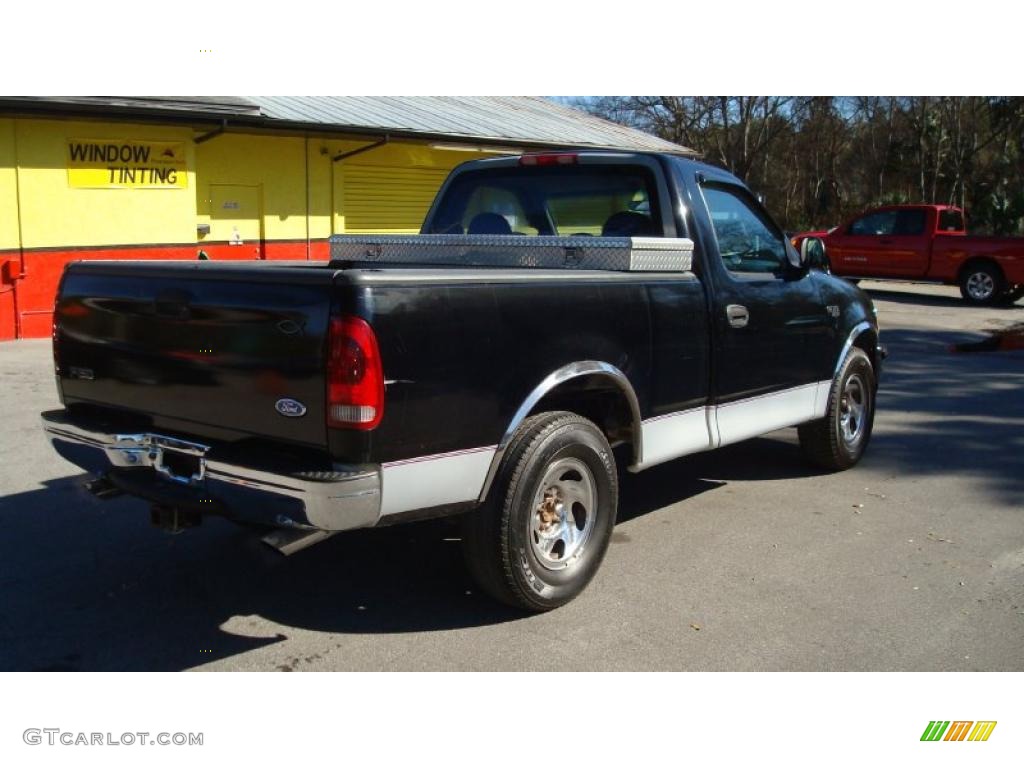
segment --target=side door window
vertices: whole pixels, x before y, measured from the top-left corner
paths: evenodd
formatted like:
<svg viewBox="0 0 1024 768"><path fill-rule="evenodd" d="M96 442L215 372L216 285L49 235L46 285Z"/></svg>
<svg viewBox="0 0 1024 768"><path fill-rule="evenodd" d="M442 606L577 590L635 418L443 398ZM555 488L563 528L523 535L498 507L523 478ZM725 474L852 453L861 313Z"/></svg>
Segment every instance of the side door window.
<svg viewBox="0 0 1024 768"><path fill-rule="evenodd" d="M897 211L893 210L875 212L862 217L852 222L847 231L848 235L867 236L884 236L894 234L897 221Z"/></svg>
<svg viewBox="0 0 1024 768"><path fill-rule="evenodd" d="M788 257L785 238L758 205L742 190L722 185L703 185L702 190L714 229L720 256L726 269L733 275L741 279L776 277L781 277L787 267Z"/></svg>

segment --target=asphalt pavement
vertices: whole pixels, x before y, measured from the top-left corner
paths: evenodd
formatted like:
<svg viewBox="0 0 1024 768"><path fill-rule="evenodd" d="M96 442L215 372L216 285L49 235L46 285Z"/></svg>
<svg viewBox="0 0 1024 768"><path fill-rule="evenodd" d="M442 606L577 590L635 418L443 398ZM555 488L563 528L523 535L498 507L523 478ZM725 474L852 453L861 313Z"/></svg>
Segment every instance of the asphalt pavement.
<svg viewBox="0 0 1024 768"><path fill-rule="evenodd" d="M950 345L983 339L986 331L1024 322L1024 307L972 309L949 287L864 282L876 304L890 356L882 377L874 435L864 461L850 472L824 475L803 463L793 429L675 461L623 480L620 514L608 556L594 581L577 601L546 615L524 616L480 596L462 564L457 526L439 521L342 534L287 559L275 554L243 530L216 518L176 537L150 527L145 503L123 497L101 503L82 490L83 474L53 453L40 431L37 413L58 406L48 340L0 343L0 447L0 670L1024 670L1024 351L953 353Z"/></svg>

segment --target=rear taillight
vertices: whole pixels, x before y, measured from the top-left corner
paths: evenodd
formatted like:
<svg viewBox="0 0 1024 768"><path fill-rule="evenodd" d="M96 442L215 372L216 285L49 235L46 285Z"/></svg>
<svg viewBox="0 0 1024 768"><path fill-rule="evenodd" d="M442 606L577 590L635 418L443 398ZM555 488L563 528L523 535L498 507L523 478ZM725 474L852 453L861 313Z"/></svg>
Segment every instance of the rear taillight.
<svg viewBox="0 0 1024 768"><path fill-rule="evenodd" d="M384 396L384 380L378 346L372 328L363 319L352 317L334 317L330 319L327 364L327 423L328 427L370 430L379 425L383 414Z"/></svg>
<svg viewBox="0 0 1024 768"><path fill-rule="evenodd" d="M543 166L566 165L572 165L578 162L578 153L546 153L544 154L524 154L519 159L519 164L525 166Z"/></svg>

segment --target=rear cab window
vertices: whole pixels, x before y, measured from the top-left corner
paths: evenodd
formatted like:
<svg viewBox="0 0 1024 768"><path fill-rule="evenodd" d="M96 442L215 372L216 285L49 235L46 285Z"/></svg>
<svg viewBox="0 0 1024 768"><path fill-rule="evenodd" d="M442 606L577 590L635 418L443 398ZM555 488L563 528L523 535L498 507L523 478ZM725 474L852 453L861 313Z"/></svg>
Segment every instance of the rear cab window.
<svg viewBox="0 0 1024 768"><path fill-rule="evenodd" d="M965 228L963 215L961 211L952 209L947 209L939 211L938 226L938 232L955 232L960 233L964 232Z"/></svg>
<svg viewBox="0 0 1024 768"><path fill-rule="evenodd" d="M594 237L631 236L665 236L654 174L646 167L628 165L580 165L555 167L499 167L466 172L454 178L432 219L427 234L549 235Z"/></svg>

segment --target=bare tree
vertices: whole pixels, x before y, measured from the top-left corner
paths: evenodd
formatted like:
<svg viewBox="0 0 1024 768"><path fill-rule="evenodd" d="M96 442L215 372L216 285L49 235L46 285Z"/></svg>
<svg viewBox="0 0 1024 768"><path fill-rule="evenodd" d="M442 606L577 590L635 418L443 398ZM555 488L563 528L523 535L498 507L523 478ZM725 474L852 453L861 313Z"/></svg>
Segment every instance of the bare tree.
<svg viewBox="0 0 1024 768"><path fill-rule="evenodd" d="M788 229L831 225L869 205L890 202L947 202L968 208L973 226L982 230L1019 232L1024 218L1024 99L1003 97L930 97L646 96L586 98L577 105L606 118L637 127L695 150L708 162L722 166L741 177L766 198L769 206Z"/></svg>

